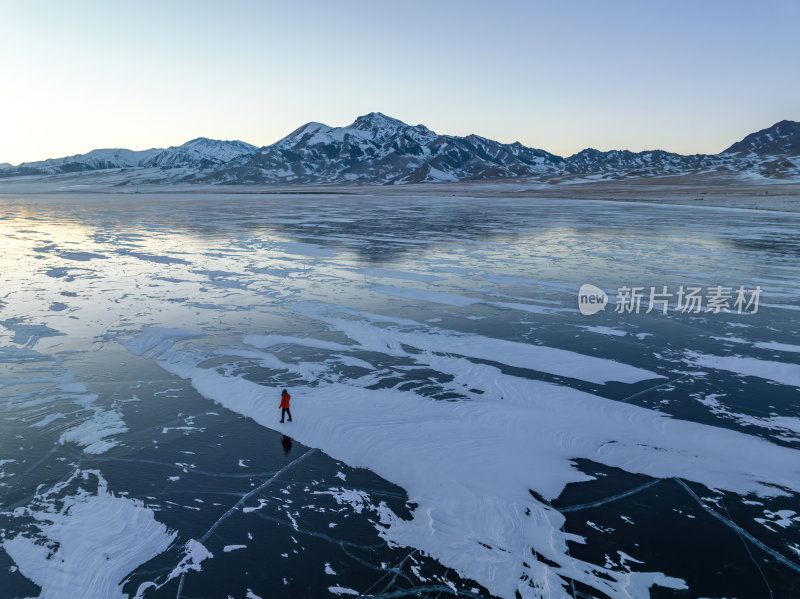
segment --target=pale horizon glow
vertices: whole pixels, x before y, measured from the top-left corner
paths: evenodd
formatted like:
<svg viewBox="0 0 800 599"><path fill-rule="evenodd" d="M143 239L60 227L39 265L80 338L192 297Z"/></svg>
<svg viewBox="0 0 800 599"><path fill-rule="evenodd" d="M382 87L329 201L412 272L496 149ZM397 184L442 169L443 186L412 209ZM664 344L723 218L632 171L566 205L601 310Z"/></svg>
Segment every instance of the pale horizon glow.
<svg viewBox="0 0 800 599"><path fill-rule="evenodd" d="M748 134L784 119L800 120L800 78L796 77L800 43L795 24L800 21L800 4L792 0L677 2L632 1L552 3L507 0L493 3L445 0L396 4L353 1L286 3L249 1L104 3L4 2L0 31L2 93L0 97L0 162L15 164L83 153L99 148L145 149L178 145L197 137L241 140L257 146L269 145L310 120L340 127L373 110L448 135L476 134L507 143L516 141L566 157L585 148L642 150L661 149L682 153L717 153Z"/></svg>

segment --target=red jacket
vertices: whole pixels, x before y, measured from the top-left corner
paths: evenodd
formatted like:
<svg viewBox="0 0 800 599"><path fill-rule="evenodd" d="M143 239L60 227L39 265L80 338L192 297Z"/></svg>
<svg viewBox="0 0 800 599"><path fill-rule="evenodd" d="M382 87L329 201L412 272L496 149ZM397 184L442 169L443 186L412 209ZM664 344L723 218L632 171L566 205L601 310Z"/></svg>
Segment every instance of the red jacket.
<svg viewBox="0 0 800 599"><path fill-rule="evenodd" d="M291 398L290 394L286 393L281 395L281 400L280 405L279 407L283 409L289 409L289 403Z"/></svg>

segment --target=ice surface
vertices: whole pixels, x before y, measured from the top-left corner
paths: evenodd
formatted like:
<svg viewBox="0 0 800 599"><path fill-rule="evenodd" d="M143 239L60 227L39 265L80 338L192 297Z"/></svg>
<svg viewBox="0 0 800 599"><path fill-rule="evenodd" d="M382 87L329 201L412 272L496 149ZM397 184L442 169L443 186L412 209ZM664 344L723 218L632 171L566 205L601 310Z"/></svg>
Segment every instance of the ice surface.
<svg viewBox="0 0 800 599"><path fill-rule="evenodd" d="M40 338L44 337L55 336L64 334L45 325L26 324L20 319L11 319L4 321L0 321L0 325L14 332L12 342L18 344L30 344Z"/></svg>
<svg viewBox="0 0 800 599"><path fill-rule="evenodd" d="M83 479L96 478L97 492L93 494L81 489L75 494L55 500L60 488L56 487L37 498L37 506L22 511L36 519L31 532L22 533L3 541L2 547L12 558L22 573L41 587L41 598L64 599L92 597L123 598L128 596L122 592L122 580L135 568L166 549L176 536L154 518L154 513L139 501L116 496L109 492L105 481L98 472L86 471L79 474Z"/></svg>
<svg viewBox="0 0 800 599"><path fill-rule="evenodd" d="M717 588L717 596L763 597L764 580L782 592L796 571L800 422L797 398L797 241L800 225L785 215L715 212L595 203L505 201L349 198L328 196L203 199L141 196L136 198L6 200L7 218L0 221L7 281L0 334L0 535L18 569L0 573L0 585L42 584L42 596L58 596L67 578L91 586L73 560L54 568L44 552L100 543L132 552L98 568L101 597L136 592L143 598L204 585L221 596L270 595L297 589L288 573L260 583L247 574L268 550L287 567L308 567L310 589L381 596L409 592L547 599L572 596L647 597L651 586ZM622 284L720 284L770 287L759 314L579 315L574 293L586 281L610 290ZM143 536L130 543L76 523L92 504L126 532L141 519ZM280 389L290 388L294 421L280 425L277 406ZM35 495L75 476L48 501ZM659 535L662 521L688 544ZM751 551L765 577L749 577ZM371 556L394 551L396 562L382 564ZM70 536L58 549L54 542L71 521ZM286 544L273 548L265 522ZM223 588L227 576L241 578L239 588ZM735 530L746 545L726 543ZM328 550L308 550L313 538ZM99 474L74 475L89 465Z"/></svg>
<svg viewBox="0 0 800 599"><path fill-rule="evenodd" d="M283 335L248 335L243 338L245 343L254 347L263 348L267 348L283 344L299 345L337 351L348 350L347 346L322 340L306 337L301 338Z"/></svg>
<svg viewBox="0 0 800 599"><path fill-rule="evenodd" d="M568 483L586 480L586 476L573 468L570 460L581 457L659 478L679 477L742 494L754 493L766 496L800 491L800 453L741 433L669 418L659 413L547 383L501 374L498 369L451 358L432 358L431 365L469 379L469 384L495 395L479 402L432 402L413 393L394 390L368 390L348 384L331 384L294 396L292 436L352 465L368 468L409 490L409 499L419 505L412 521L395 520L386 535L393 542L423 549L449 566L468 573L499 596L513 597L530 548L561 566L548 575L566 574L620 596L633 579L607 570L614 583L592 575L592 567L567 558L562 515L529 495L528 488L545 498L556 498ZM279 390L210 370L185 365L192 362L179 352L166 352L159 362L165 369L189 380L203 395L270 428L282 430L271 410ZM680 588L682 584L654 573L649 579L640 574L637 585L664 584ZM538 564L537 575L551 568Z"/></svg>
<svg viewBox="0 0 800 599"><path fill-rule="evenodd" d="M435 291L384 285L373 285L372 288L378 292L393 296L430 302L461 307L468 306L482 301L479 299L470 297Z"/></svg>
<svg viewBox="0 0 800 599"><path fill-rule="evenodd" d="M441 277L435 275L417 272L406 272L387 269L371 268L363 268L358 270L359 273L372 277L380 277L405 280L413 281L428 282L436 281L441 279Z"/></svg>
<svg viewBox="0 0 800 599"><path fill-rule="evenodd" d="M138 334L130 338L122 338L118 340L129 351L135 355L141 355L157 346L166 340L178 337L192 337L201 334L195 331L189 331L175 328L153 327L147 327Z"/></svg>

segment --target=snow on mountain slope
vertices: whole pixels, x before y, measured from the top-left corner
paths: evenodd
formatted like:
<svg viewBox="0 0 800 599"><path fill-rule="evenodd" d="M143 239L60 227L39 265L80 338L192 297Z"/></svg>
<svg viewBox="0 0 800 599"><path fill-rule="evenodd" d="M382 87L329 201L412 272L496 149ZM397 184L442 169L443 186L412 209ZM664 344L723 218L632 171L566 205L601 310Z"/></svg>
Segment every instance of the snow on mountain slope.
<svg viewBox="0 0 800 599"><path fill-rule="evenodd" d="M748 135L742 140L732 145L722 153L726 154L768 156L800 156L800 123L792 121L783 120L768 128Z"/></svg>
<svg viewBox="0 0 800 599"><path fill-rule="evenodd" d="M423 125L412 126L378 112L359 117L346 127L333 127L315 122L308 123L273 145L262 148L252 155L233 160L201 180L213 183L322 183L359 182L385 184L494 179L515 177L555 179L588 176L615 179L652 176L679 175L718 171L751 177L800 178L799 163L786 154L796 153L794 137L800 124L784 121L756 135L779 141L772 145L762 143L759 147L778 153L771 155L734 155L728 152L712 155L682 155L661 150L638 152L615 150L603 152L589 148L565 159L518 143L505 144L475 135L464 137L437 134Z"/></svg>
<svg viewBox="0 0 800 599"><path fill-rule="evenodd" d="M145 167L153 167L170 168L178 166L193 166L202 169L220 165L240 156L253 153L257 148L250 144L238 140L230 141L215 140L203 137L199 137L179 146L175 146L159 151L141 164Z"/></svg>
<svg viewBox="0 0 800 599"><path fill-rule="evenodd" d="M728 166L732 161L718 155L682 155L661 150L654 150L635 153L627 150L600 151L588 148L566 159L564 163L565 172L572 174L589 175L600 174L615 178L622 178L640 176L673 174L687 172L699 172Z"/></svg>
<svg viewBox="0 0 800 599"><path fill-rule="evenodd" d="M138 167L160 150L152 149L140 151L134 151L126 149L96 149L87 153L35 162L23 163L13 168L16 174L53 174L91 170Z"/></svg>
<svg viewBox="0 0 800 599"><path fill-rule="evenodd" d="M256 147L241 141L221 141L201 137L190 141L180 146L175 146L165 149L155 148L142 151L134 151L126 149L100 149L72 156L35 162L24 163L14 167L10 165L0 167L1 176L49 175L98 170L151 168L156 167L164 169L189 168L191 172L185 173L173 172L167 179L174 180L179 173L182 178L189 175L194 176L195 172L218 167L232 159L255 151Z"/></svg>
<svg viewBox="0 0 800 599"><path fill-rule="evenodd" d="M298 128L285 137L278 141L275 145L291 145L304 138L308 139L311 136L318 133L323 134L330 132L333 128L321 123L312 121Z"/></svg>
<svg viewBox="0 0 800 599"><path fill-rule="evenodd" d="M359 117L349 126L333 128L319 123L308 123L273 145L262 148L254 154L231 162L204 179L209 182L263 183L268 182L345 182L400 183L533 176L555 172L562 159L546 152L525 147L520 144L504 144L474 135L463 137L439 135L422 125L412 126L378 112Z"/></svg>
<svg viewBox="0 0 800 599"><path fill-rule="evenodd" d="M565 173L572 175L600 175L604 178L620 179L630 177L657 176L717 171L753 176L776 178L800 178L800 145L800 122L782 121L769 128L749 135L719 154L709 155L704 154L684 155L658 150L645 151L636 153L626 150L599 151L591 148L586 149L565 159L563 164Z"/></svg>
<svg viewBox="0 0 800 599"><path fill-rule="evenodd" d="M800 179L800 122L783 121L746 137L718 155L682 155L661 150L634 152L623 150L600 151L589 148L565 158L515 142L507 145L475 134L464 137L438 134L421 124L413 126L378 112L372 112L343 127L332 127L319 122L308 122L274 144L260 148L240 141L223 141L200 137L179 146L141 151L118 149L95 150L86 154L23 164L18 166L0 165L0 177L45 176L96 170L126 169L119 177L119 184L131 183L196 182L216 184L311 183L351 183L390 184L519 178L556 182L583 178L618 179L717 172L758 179Z"/></svg>

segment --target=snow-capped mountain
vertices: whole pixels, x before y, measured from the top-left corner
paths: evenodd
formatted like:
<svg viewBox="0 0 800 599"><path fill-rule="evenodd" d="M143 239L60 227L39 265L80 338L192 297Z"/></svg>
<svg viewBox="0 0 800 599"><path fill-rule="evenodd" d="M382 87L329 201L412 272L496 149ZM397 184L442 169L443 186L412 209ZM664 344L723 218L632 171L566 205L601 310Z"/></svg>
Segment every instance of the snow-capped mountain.
<svg viewBox="0 0 800 599"><path fill-rule="evenodd" d="M347 127L332 127L316 122L306 124L274 144L260 149L254 154L237 159L205 177L205 181L219 183L261 183L284 182L307 183L358 182L381 183L408 183L536 176L554 172L562 161L560 157L518 144L504 144L474 135L461 137L437 134L423 125L412 126L378 112L359 117Z"/></svg>
<svg viewBox="0 0 800 599"><path fill-rule="evenodd" d="M743 169L771 178L800 178L800 123L793 121L783 120L768 128L748 135L742 140L732 145L721 154L726 157L735 157L735 161Z"/></svg>
<svg viewBox="0 0 800 599"><path fill-rule="evenodd" d="M60 158L34 162L23 163L9 170L14 174L25 175L44 175L94 170L139 167L147 160L160 150L154 149L139 151L134 151L126 149L96 149L85 154L81 154Z"/></svg>
<svg viewBox="0 0 800 599"><path fill-rule="evenodd" d="M661 150L644 151L636 153L626 150L601 151L589 148L568 157L563 164L565 173L576 175L603 175L609 178L620 178L650 176L696 172L726 166L730 160L718 155L682 155Z"/></svg>
<svg viewBox="0 0 800 599"><path fill-rule="evenodd" d="M742 140L732 145L723 152L723 154L733 154L743 156L800 156L800 123L793 121L783 120L768 128L748 135Z"/></svg>
<svg viewBox="0 0 800 599"><path fill-rule="evenodd" d="M317 122L309 122L273 144L259 148L241 141L222 141L200 137L179 146L141 151L118 149L95 150L85 154L17 165L0 164L0 178L30 175L43 176L77 172L120 169L119 184L131 183L192 182L212 184L325 183L354 183L389 184L520 178L555 182L579 178L610 179L717 172L755 177L800 179L800 122L782 121L767 129L751 134L719 154L682 155L661 150L634 152L626 150L601 151L589 148L565 158L515 142L509 145L473 134L465 137L439 134L423 125L410 125L376 111L360 117L345 127L333 127Z"/></svg>
<svg viewBox="0 0 800 599"><path fill-rule="evenodd" d="M100 149L73 156L36 162L23 163L15 167L9 166L4 169L0 165L0 176L31 175L50 175L76 172L115 169L150 168L173 169L179 167L188 167L193 174L208 169L217 168L232 159L255 151L256 147L241 141L221 141L201 137L190 141L180 146L175 146L165 149L155 148L142 151L134 151L126 149Z"/></svg>
<svg viewBox="0 0 800 599"><path fill-rule="evenodd" d="M594 175L617 179L631 177L658 176L704 172L724 172L780 178L800 178L800 123L786 120L747 136L719 154L709 155L702 154L684 155L658 150L634 153L626 150L615 150L603 152L589 148L565 159L563 166L566 173L579 176Z"/></svg>
<svg viewBox="0 0 800 599"><path fill-rule="evenodd" d="M215 140L203 137L199 137L179 146L173 146L158 152L143 162L142 166L149 167L172 168L180 166L192 166L202 170L211 167L217 167L233 159L243 155L252 153L258 148L250 144L238 140L228 141Z"/></svg>

